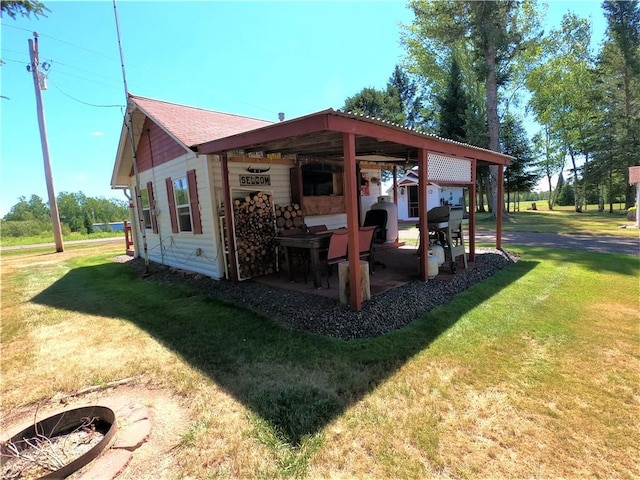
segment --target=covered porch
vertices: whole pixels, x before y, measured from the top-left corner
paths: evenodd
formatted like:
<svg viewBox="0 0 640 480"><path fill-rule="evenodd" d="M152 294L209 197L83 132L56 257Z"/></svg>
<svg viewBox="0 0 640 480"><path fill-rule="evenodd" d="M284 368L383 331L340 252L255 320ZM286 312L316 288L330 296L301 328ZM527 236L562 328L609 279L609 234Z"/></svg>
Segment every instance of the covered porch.
<svg viewBox="0 0 640 480"><path fill-rule="evenodd" d="M369 274L370 291L372 296L380 294L392 289L420 279L420 270L418 244L419 231L412 223L404 226L401 231L402 241L395 244L388 244L376 245L375 257L384 267L377 265L374 272ZM255 281L274 287L338 300L340 298L339 281L336 267L328 278L323 272L321 289L315 287L309 273L305 282L301 268L297 268L294 273L294 282L290 282L288 273L284 270L271 275L257 277ZM453 277L447 262L439 270L437 278L447 281ZM468 268L476 268L475 262L469 262Z"/></svg>
<svg viewBox="0 0 640 480"><path fill-rule="evenodd" d="M312 162L327 162L338 163L343 167L344 181L344 201L349 251L361 251L357 233L361 223L358 192L359 188L358 170L364 163L392 170L394 177L394 198L397 198L397 167L410 168L417 165L419 177L419 228L420 242L424 245L428 244L427 212L430 207L427 201L427 183L432 182L453 185L463 185L469 189L469 226L467 240L470 269L475 259L475 190L476 170L479 165L498 165L498 198L502 198L503 167L509 164L511 157L499 153L426 134L368 117L331 110L324 111L198 145L196 153L217 155L221 162L226 228L227 232L233 232L228 160L240 149L246 155L256 154L255 161L268 163L271 155L295 156L293 183L299 181L298 191L302 191L301 178L302 165ZM428 278L427 255L417 256L415 246L413 250L400 248L395 253L405 258L406 268L403 277L405 282L412 278L426 282ZM358 312L362 307L362 295L359 289L360 281L359 257L349 256L350 308ZM496 248L501 248L501 212L496 212ZM235 283L239 280L237 265L231 263L230 277ZM235 249L233 234L226 238L231 250ZM377 275L382 279L386 269L379 269L371 278ZM387 285L392 283L391 270L385 276ZM380 249L378 259L382 260L384 250ZM379 287L372 282L372 293Z"/></svg>

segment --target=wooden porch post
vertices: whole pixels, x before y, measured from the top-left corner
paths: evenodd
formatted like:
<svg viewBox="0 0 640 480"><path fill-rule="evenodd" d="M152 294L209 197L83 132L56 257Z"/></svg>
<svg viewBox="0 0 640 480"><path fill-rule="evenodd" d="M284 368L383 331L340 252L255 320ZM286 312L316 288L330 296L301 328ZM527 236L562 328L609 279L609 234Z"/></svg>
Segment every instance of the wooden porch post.
<svg viewBox="0 0 640 480"><path fill-rule="evenodd" d="M420 280L425 282L428 281L428 226L427 215L428 207L427 203L428 163L428 153L426 149L420 148L418 151L418 171L419 175L418 184L419 235L419 243L421 247L421 253L419 261L420 269Z"/></svg>
<svg viewBox="0 0 640 480"><path fill-rule="evenodd" d="M499 164L498 169L497 195L496 210L496 248L501 250L502 246L502 216L504 199L504 195L503 191L504 187L504 167Z"/></svg>
<svg viewBox="0 0 640 480"><path fill-rule="evenodd" d="M228 247L228 259L230 270L231 279L232 283L238 283L239 279L238 268L235 255L236 249L233 231L232 202L230 192L228 158L226 154L222 154L222 192L224 200L225 222L227 243Z"/></svg>
<svg viewBox="0 0 640 480"><path fill-rule="evenodd" d="M344 187L347 221L348 237L350 306L353 311L360 311L362 307L362 299L360 286L361 278L360 271L359 244L358 197L359 183L356 172L355 143L355 135L352 133L343 133L344 178Z"/></svg>
<svg viewBox="0 0 640 480"><path fill-rule="evenodd" d="M398 205L398 192L397 171L397 167L395 164L392 171L393 173L393 200L394 204Z"/></svg>
<svg viewBox="0 0 640 480"><path fill-rule="evenodd" d="M473 262L475 259L476 227L476 190L477 168L477 159L472 160L471 182L469 192L469 261Z"/></svg>

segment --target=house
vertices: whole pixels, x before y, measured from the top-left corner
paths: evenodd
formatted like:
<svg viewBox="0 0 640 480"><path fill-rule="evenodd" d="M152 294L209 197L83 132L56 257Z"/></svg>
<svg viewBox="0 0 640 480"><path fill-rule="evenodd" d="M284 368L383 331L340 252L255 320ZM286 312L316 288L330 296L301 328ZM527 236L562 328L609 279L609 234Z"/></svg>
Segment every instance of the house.
<svg viewBox="0 0 640 480"><path fill-rule="evenodd" d="M158 263L198 272L216 279L227 278L235 282L271 272L275 269L273 251L268 242L275 234L278 212L289 221L309 225L324 224L331 228L347 227L349 234L349 251L360 251L357 232L363 215L382 193L379 181L381 170L410 162L417 163L421 198L426 198L426 186L429 181L455 183L475 189L475 171L478 164L508 166L511 157L502 154L429 135L376 119L330 109L277 123L235 115L211 111L130 95L128 108L131 116L131 132L123 125L111 182L112 188L131 192L132 221L136 254ZM350 258L350 305L353 310L361 309L360 274L357 258ZM425 255L420 261L421 279L427 281L427 261ZM474 224L471 220L470 257L474 255ZM426 215L418 217L422 232L427 232ZM500 221L498 217L496 244L500 248Z"/></svg>
<svg viewBox="0 0 640 480"><path fill-rule="evenodd" d="M127 127L123 124L111 184L112 188L132 191L132 203L137 205L132 222L133 227L144 225L144 243L140 227L134 235L135 251L141 254L146 250L150 261L200 273L215 279L230 278L228 266L228 249L224 248L224 202L222 172L219 156L198 153L197 148L199 144L273 124L268 121L180 105L130 94L130 101L139 183L138 197L131 145ZM271 195L273 207L291 205L291 171L295 159L274 155L265 157L237 150L229 153L229 187L232 199L243 198L252 192L264 191ZM329 162L313 162L303 166L303 190L309 185L330 195L313 195L306 201L304 223L308 225L324 224L331 228L345 227L346 215L343 203L327 203L342 186L333 187L336 167ZM381 193L379 168L362 166L361 209L366 212Z"/></svg>
<svg viewBox="0 0 640 480"><path fill-rule="evenodd" d="M396 184L398 217L399 220L416 220L419 216L418 173L415 167L405 172L404 176L397 180ZM429 183L427 190L427 203L430 208L446 204L451 205L455 205L466 206L465 193L465 187L458 185L452 185ZM392 185L386 189L386 194L392 196L394 187Z"/></svg>

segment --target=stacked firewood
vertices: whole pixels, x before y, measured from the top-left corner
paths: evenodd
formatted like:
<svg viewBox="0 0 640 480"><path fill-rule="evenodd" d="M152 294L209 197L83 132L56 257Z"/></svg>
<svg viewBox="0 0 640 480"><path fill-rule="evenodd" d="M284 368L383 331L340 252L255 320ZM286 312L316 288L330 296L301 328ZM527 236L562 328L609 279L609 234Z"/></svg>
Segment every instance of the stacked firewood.
<svg viewBox="0 0 640 480"><path fill-rule="evenodd" d="M270 274L276 270L276 251L273 239L275 235L274 223L275 219L272 203L272 196L268 193L259 191L233 200L234 218L234 225L236 237L236 248L240 278L243 279Z"/></svg>
<svg viewBox="0 0 640 480"><path fill-rule="evenodd" d="M304 216L300 205L296 204L284 206L276 206L275 212L276 220L276 225L279 231L294 228L301 228L304 224Z"/></svg>

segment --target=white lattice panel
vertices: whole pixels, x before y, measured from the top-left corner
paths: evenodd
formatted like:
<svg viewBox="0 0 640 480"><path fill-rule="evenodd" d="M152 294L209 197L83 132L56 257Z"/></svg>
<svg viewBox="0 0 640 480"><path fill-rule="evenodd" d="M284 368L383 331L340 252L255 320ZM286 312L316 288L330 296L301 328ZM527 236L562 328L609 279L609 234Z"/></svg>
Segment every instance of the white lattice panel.
<svg viewBox="0 0 640 480"><path fill-rule="evenodd" d="M430 181L436 181L459 182L470 183L472 176L472 161L470 160L429 153L428 156L428 176Z"/></svg>

